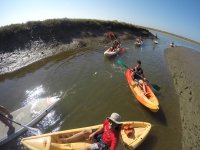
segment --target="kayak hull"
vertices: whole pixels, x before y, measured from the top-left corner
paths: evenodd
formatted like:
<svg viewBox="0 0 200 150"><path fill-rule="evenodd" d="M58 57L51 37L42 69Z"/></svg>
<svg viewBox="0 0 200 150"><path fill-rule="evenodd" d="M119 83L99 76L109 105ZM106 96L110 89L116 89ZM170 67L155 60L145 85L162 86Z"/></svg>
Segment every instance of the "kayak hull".
<svg viewBox="0 0 200 150"><path fill-rule="evenodd" d="M97 125L88 127L86 127L75 129L60 131L52 133L45 134L37 136L34 136L22 139L21 142L25 147L31 150L60 150L64 149L66 150L79 149L83 149L84 147L92 144L91 142L87 140L78 142L70 143L63 143L60 141L60 137L69 137L73 135L82 131L91 130L95 130L102 126L102 123L101 125ZM130 121L126 121L128 122L122 122L123 124L121 128L120 135L120 140L124 146L130 149L134 149L142 143L149 133L151 128L151 124L146 122ZM128 126L126 125L134 127L134 131L131 135L127 135L125 131L125 127Z"/></svg>
<svg viewBox="0 0 200 150"><path fill-rule="evenodd" d="M143 44L143 42L141 41L139 42L138 42L133 43L137 46L142 46Z"/></svg>
<svg viewBox="0 0 200 150"><path fill-rule="evenodd" d="M117 55L120 51L121 48L114 49L116 50L114 51L110 51L110 48L108 49L104 52L104 55L110 57L108 56L113 56Z"/></svg>
<svg viewBox="0 0 200 150"><path fill-rule="evenodd" d="M126 78L128 82L130 88L133 93L138 101L143 105L150 109L151 111L156 112L159 110L159 103L157 97L156 97L148 84L146 85L146 89L148 94L149 95L145 96L143 91L142 90L138 85L136 81L132 79L132 72L129 68L126 72Z"/></svg>
<svg viewBox="0 0 200 150"><path fill-rule="evenodd" d="M29 104L11 113L13 116L13 120L20 123L21 124L27 126L32 126L36 123L47 114L50 112L50 111L56 104L59 100L59 99L55 97L53 97L49 98L39 99L37 102ZM8 127L6 126L1 122L0 123L0 145L2 145L8 142L21 134L27 130L27 128L21 126L14 123L13 122L13 126L15 127L15 132L9 136L7 135Z"/></svg>
<svg viewBox="0 0 200 150"><path fill-rule="evenodd" d="M154 40L154 44L158 44L158 41Z"/></svg>

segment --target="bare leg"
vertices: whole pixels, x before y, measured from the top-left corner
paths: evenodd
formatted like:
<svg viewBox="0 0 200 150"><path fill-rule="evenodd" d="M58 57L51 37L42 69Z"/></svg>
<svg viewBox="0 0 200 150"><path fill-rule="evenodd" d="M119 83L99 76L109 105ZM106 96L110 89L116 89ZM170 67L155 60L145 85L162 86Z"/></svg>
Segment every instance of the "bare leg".
<svg viewBox="0 0 200 150"><path fill-rule="evenodd" d="M147 94L146 89L146 87L144 83L143 84L143 89L145 96Z"/></svg>
<svg viewBox="0 0 200 150"><path fill-rule="evenodd" d="M82 140L84 140L88 138L89 138L89 136L92 132L92 130L86 130L84 131L83 131L72 136L68 138L61 138L60 140L64 143L78 142Z"/></svg>

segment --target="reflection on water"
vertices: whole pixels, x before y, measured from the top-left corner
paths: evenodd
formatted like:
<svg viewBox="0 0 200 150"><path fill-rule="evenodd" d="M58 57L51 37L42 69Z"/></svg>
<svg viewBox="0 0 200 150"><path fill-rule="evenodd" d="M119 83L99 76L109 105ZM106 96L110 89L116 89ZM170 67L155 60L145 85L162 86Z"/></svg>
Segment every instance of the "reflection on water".
<svg viewBox="0 0 200 150"><path fill-rule="evenodd" d="M59 116L58 116L55 111L56 110L53 110L45 116L37 125L37 127L44 131L48 129L50 127L54 125L58 122L59 122L59 121L61 118L60 114Z"/></svg>
<svg viewBox="0 0 200 150"><path fill-rule="evenodd" d="M34 104L37 100L38 102L38 100L41 96L44 92L45 93L44 87L41 85L39 86L38 86L34 88L31 90L26 90L25 93L26 97L27 96L26 100L23 101L23 104L24 106L31 103L32 104Z"/></svg>

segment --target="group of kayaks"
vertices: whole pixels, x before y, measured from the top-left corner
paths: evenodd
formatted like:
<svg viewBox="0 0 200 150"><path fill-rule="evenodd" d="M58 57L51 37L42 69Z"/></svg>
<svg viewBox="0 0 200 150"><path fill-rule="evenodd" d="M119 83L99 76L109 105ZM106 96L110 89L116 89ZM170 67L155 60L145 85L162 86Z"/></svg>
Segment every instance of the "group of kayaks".
<svg viewBox="0 0 200 150"><path fill-rule="evenodd" d="M92 143L86 139L83 141L72 143L62 143L59 137L69 137L73 135L82 131L91 129L94 130L98 129L103 124L86 127L61 131L34 136L23 138L20 142L27 148L33 150L72 150L81 149L87 145ZM124 147L128 149L134 149L142 143L149 133L151 128L151 124L146 122L132 121L122 122L120 133L120 140ZM145 95L142 89L138 85L138 84L132 77L132 71L129 69L127 69L125 74L130 88L133 93L138 101L143 105L151 110L151 111L156 112L159 110L159 104L158 100L152 90L150 85L146 84L146 88L148 95ZM59 100L52 100L47 98L47 99L42 100L35 106L29 105L18 111L23 114L15 114L21 116L28 111L29 117L29 122L34 122L46 114ZM113 56L117 55L120 51L122 47L119 47L114 50L108 49L104 52L104 56ZM5 143L11 139L15 137L21 133L23 128L17 126L20 132L15 134L12 138L8 137L6 139L6 133L2 133L3 137L1 142L1 144ZM39 110L40 114L33 117L29 110L31 109L35 109ZM19 121L23 121L23 116ZM40 107L45 104L44 108ZM28 124L28 120L24 123Z"/></svg>
<svg viewBox="0 0 200 150"><path fill-rule="evenodd" d="M129 69L127 69L126 74L126 78L128 82L130 88L133 93L138 101L143 105L151 110L151 111L156 112L159 110L159 103L157 98L152 90L150 85L145 81L146 83L146 91L148 94L146 95L143 90L139 87L137 82L132 78L132 71ZM113 56L119 53L119 52L121 48L119 46L119 48L113 51L110 50L110 48L105 51L104 54L106 56ZM137 42L141 42L142 45L143 41L142 39L141 41L141 38L140 38L135 41ZM155 44L159 44L158 43L155 39L154 42Z"/></svg>

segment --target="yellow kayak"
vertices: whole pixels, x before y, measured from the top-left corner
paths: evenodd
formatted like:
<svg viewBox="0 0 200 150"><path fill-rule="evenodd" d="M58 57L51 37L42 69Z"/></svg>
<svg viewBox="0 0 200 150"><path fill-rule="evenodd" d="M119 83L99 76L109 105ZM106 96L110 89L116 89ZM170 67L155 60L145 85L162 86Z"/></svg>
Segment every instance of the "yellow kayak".
<svg viewBox="0 0 200 150"><path fill-rule="evenodd" d="M60 141L60 137L65 136L65 137L69 137L75 134L85 130L93 130L97 129L103 125L101 124L102 125L98 125L87 127L86 127L75 129L60 131L52 133L44 134L38 136L34 136L22 139L21 142L25 147L31 150L80 150L87 145L92 143L91 142L87 140L78 142L70 143L63 143ZM120 140L125 147L125 148L130 149L134 149L142 143L148 134L151 128L151 124L146 122L130 121L126 121L128 122L122 122L123 124L121 128Z"/></svg>

